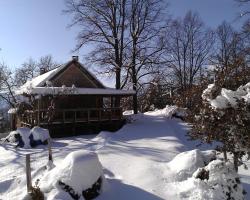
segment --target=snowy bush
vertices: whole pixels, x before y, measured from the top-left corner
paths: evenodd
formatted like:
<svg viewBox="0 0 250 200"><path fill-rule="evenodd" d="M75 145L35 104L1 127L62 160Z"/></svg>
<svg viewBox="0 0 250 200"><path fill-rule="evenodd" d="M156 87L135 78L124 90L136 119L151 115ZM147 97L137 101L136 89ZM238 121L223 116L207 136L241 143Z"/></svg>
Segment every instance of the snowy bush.
<svg viewBox="0 0 250 200"><path fill-rule="evenodd" d="M190 135L195 139L200 139L204 142L210 143L214 141L220 141L223 145L219 150L224 152L225 159L227 159L226 152L231 152L234 156L234 163L236 171L238 166L241 162L241 157L250 151L250 83L249 83L244 86L239 87L236 91L228 90L224 88L220 88L214 84L209 85L207 89L203 93L202 97L203 99L203 103L198 114L190 121L193 125L193 129Z"/></svg>
<svg viewBox="0 0 250 200"><path fill-rule="evenodd" d="M203 168L199 168L192 176L191 180L196 188L192 194L194 199L203 199L224 200L244 200L244 191L240 181L239 177L235 171L233 164L229 162L225 162L218 160L214 160L207 165Z"/></svg>
<svg viewBox="0 0 250 200"><path fill-rule="evenodd" d="M41 179L40 183L40 187L43 192L48 196L48 199L62 198L63 199L81 199L83 198L87 200L92 199L96 197L100 194L102 186L103 178L102 166L99 161L98 157L96 153L84 150L81 150L69 153L59 166L57 166L50 171Z"/></svg>
<svg viewBox="0 0 250 200"><path fill-rule="evenodd" d="M179 194L179 199L202 200L244 200L244 191L242 186L238 175L234 169L234 165L230 162L226 162L216 159L216 151L201 151L196 149L178 154L174 159L167 164L168 169L168 173L173 174L168 178L175 181L175 189Z"/></svg>

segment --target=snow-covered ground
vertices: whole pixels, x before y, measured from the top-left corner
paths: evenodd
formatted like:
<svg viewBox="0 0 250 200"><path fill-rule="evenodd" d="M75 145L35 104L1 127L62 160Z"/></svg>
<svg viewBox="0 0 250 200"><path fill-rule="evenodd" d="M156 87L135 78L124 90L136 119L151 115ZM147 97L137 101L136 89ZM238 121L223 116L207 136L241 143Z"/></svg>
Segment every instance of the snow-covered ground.
<svg viewBox="0 0 250 200"><path fill-rule="evenodd" d="M199 148L199 149L204 150L211 148L210 146L201 146L197 147L198 142L191 141L186 137L187 126L179 120L171 119L164 113L158 111L142 114L138 114L134 120L115 133L101 132L97 137L93 136L81 136L69 138L55 139L52 143L53 158L55 165L59 165L69 153L78 150L91 150L96 152L103 167L106 180L104 191L97 199L102 200L114 200L141 199L145 200L170 199L189 199L186 193L180 193L193 187L186 182L180 182L183 178L179 179L176 175L179 166L173 167L173 158L178 154L182 152ZM0 199L7 200L21 199L26 189L25 176L25 154L32 153L32 172L33 180L39 177L39 170L42 171L47 161L47 155L46 146L40 146L34 149L16 149L10 144L0 145ZM242 178L244 188L250 193L250 171L240 168L239 172ZM249 193L246 199L250 199ZM249 161L246 165L250 166Z"/></svg>

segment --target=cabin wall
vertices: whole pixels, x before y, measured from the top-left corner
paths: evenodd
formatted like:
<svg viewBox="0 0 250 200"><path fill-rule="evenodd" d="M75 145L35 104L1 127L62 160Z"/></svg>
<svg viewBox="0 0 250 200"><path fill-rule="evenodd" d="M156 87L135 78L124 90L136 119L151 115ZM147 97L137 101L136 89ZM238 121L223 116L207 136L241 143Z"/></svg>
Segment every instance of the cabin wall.
<svg viewBox="0 0 250 200"><path fill-rule="evenodd" d="M103 98L102 96L86 95L75 95L67 96L61 95L63 96L56 96L53 101L54 101L56 110L57 109L67 109L86 108L102 108L103 106ZM48 96L43 96L40 100L40 102L39 109L43 110L48 108L50 106L51 102L50 97ZM36 107L38 110L38 99L36 103Z"/></svg>
<svg viewBox="0 0 250 200"><path fill-rule="evenodd" d="M76 95L74 96L58 97L55 102L56 106L56 108L60 109L64 109L81 108L100 108L102 107L101 100L103 98L96 96L82 96Z"/></svg>

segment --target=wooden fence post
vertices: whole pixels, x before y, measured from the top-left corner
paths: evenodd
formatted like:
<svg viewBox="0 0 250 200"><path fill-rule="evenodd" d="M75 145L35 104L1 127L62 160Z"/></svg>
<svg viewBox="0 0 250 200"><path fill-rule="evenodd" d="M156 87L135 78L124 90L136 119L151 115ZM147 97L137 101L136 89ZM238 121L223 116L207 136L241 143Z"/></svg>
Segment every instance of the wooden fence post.
<svg viewBox="0 0 250 200"><path fill-rule="evenodd" d="M27 191L28 193L31 192L32 188L31 172L30 161L30 154L27 154L26 157L26 173L27 187Z"/></svg>
<svg viewBox="0 0 250 200"><path fill-rule="evenodd" d="M49 137L48 142L48 149L49 157L49 161L52 161L53 163L52 153L51 144L51 140Z"/></svg>

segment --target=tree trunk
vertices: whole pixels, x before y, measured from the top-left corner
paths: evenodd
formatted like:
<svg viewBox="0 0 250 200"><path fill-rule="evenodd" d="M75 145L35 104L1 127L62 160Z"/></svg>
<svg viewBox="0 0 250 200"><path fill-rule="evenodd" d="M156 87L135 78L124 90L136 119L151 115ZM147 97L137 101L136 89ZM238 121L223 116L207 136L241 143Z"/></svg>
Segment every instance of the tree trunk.
<svg viewBox="0 0 250 200"><path fill-rule="evenodd" d="M238 159L239 157L238 152L234 152L233 155L233 159L234 167L236 171L237 173L238 171Z"/></svg>
<svg viewBox="0 0 250 200"><path fill-rule="evenodd" d="M137 94L133 95L133 106L134 114L138 114L138 105L137 98Z"/></svg>
<svg viewBox="0 0 250 200"><path fill-rule="evenodd" d="M117 66L116 73L116 89L120 89L121 85L120 83L121 77L121 68L120 67L118 68Z"/></svg>
<svg viewBox="0 0 250 200"><path fill-rule="evenodd" d="M137 114L138 112L138 108L137 93L137 83L136 68L136 45L134 41L133 48L134 46L133 50L132 63L132 75L133 89L136 93L133 96L133 106L134 114Z"/></svg>
<svg viewBox="0 0 250 200"><path fill-rule="evenodd" d="M223 154L225 162L227 162L228 161L227 154L226 150L224 148L223 153Z"/></svg>
<svg viewBox="0 0 250 200"><path fill-rule="evenodd" d="M132 75L133 89L135 92L135 94L133 96L133 106L134 114L137 114L138 112L138 108L137 93L137 82L136 73L134 67L135 69L135 65L133 65L132 70Z"/></svg>

